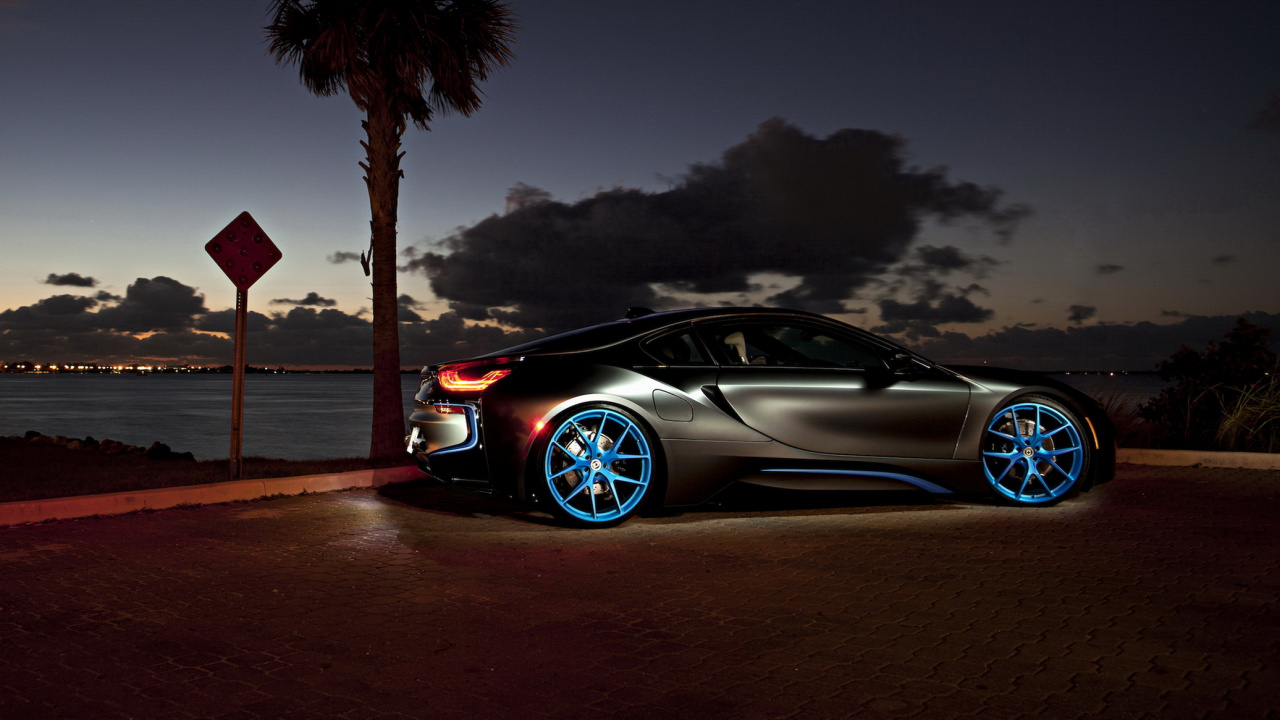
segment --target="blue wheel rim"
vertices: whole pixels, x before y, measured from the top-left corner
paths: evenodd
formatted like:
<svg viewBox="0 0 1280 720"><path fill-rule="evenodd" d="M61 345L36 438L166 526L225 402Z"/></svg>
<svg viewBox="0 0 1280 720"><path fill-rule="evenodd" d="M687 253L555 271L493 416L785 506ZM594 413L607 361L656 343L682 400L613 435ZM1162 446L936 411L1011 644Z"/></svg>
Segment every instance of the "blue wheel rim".
<svg viewBox="0 0 1280 720"><path fill-rule="evenodd" d="M592 409L579 412L563 422L549 438L543 468L548 493L559 508L572 517L587 523L609 522L624 517L637 508L647 493L652 473L652 454L644 433L633 421L618 412L606 409Z"/></svg>
<svg viewBox="0 0 1280 720"><path fill-rule="evenodd" d="M1054 501L1069 492L1079 479L1085 464L1085 451L1080 430L1072 419L1062 412L1050 406L1031 401L1009 406L1000 411L988 426L983 446L983 464L985 475L995 491L1017 503L1038 504Z"/></svg>

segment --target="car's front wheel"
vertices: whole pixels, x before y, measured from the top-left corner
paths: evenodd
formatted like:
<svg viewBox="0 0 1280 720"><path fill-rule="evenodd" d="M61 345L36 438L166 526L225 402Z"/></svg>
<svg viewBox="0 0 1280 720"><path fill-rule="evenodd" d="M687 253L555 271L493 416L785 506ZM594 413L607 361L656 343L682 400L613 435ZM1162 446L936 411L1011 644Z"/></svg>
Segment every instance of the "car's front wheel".
<svg viewBox="0 0 1280 720"><path fill-rule="evenodd" d="M540 442L536 468L540 479L539 496L548 510L562 520L584 527L606 527L618 524L634 514L644 503L654 484L654 451L646 430L630 413L612 406L593 406L568 412L546 426L553 430Z"/></svg>
<svg viewBox="0 0 1280 720"><path fill-rule="evenodd" d="M1085 480L1090 458L1090 447L1085 440L1085 432L1082 423L1072 411L1053 399L1039 396L1027 396L1001 409L989 423L983 439L982 459L985 475L999 499L1019 505L1046 505L1055 503L1073 494Z"/></svg>

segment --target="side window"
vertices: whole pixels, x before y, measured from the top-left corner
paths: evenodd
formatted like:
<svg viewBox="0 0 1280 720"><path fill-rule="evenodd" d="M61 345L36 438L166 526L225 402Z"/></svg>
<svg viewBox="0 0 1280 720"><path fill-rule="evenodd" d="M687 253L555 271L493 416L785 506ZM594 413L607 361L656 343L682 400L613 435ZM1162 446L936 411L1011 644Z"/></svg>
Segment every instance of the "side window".
<svg viewBox="0 0 1280 720"><path fill-rule="evenodd" d="M838 336L819 327L791 323L755 322L726 324L715 327L710 333L710 342L722 352L728 364L788 367L823 367L864 369L885 367L875 351L845 336Z"/></svg>
<svg viewBox="0 0 1280 720"><path fill-rule="evenodd" d="M711 364L699 348L699 345L693 336L691 329L680 332L667 334L650 340L644 343L643 347L646 352L665 365L704 365Z"/></svg>

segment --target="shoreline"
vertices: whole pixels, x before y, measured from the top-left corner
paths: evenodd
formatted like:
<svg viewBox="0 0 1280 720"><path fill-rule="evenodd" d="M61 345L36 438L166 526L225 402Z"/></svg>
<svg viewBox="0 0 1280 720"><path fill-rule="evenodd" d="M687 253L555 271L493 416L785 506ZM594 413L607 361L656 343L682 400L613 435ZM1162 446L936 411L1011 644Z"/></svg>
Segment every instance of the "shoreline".
<svg viewBox="0 0 1280 720"><path fill-rule="evenodd" d="M18 436L0 437L0 502L27 502L119 492L136 492L229 482L227 458L199 461L184 459L190 453L154 452L149 456L137 446L113 445L121 452L104 452L83 447L72 449L71 443L33 442ZM417 466L408 454L402 458L371 462L367 458L350 457L319 460L289 460L252 456L244 457L244 480L262 481L285 477L294 477ZM157 441L153 446L166 447Z"/></svg>

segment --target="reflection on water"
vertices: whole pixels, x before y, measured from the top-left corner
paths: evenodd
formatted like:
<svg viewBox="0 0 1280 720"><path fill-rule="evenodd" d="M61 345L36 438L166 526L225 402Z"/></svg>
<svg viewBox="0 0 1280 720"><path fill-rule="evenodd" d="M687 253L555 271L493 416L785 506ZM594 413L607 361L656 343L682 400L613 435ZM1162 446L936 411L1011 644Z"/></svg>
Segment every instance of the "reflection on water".
<svg viewBox="0 0 1280 720"><path fill-rule="evenodd" d="M135 375L52 375L0 374L0 435L20 435L29 430L70 437L109 438L144 447L157 439L177 451L191 451L199 460L224 458L229 455L232 375L226 374L192 375L175 374ZM368 455L372 406L372 375L318 375L246 375L243 455L294 459L320 459ZM407 411L418 384L417 374L401 376Z"/></svg>

